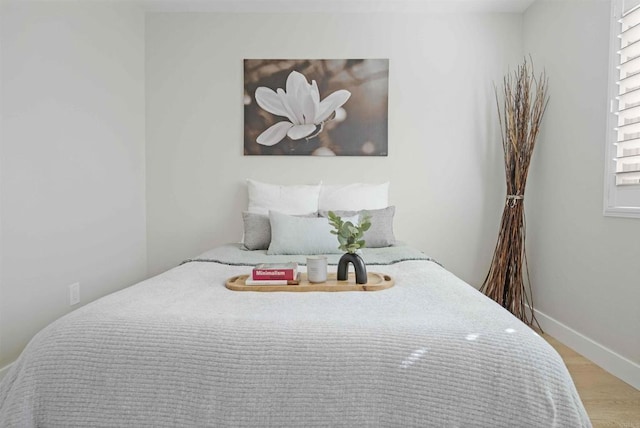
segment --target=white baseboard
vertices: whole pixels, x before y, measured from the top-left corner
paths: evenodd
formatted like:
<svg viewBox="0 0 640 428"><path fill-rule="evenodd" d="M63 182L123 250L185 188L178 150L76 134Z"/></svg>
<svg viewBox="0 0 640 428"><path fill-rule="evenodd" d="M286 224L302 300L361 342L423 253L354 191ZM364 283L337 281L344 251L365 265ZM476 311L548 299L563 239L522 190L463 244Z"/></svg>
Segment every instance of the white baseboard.
<svg viewBox="0 0 640 428"><path fill-rule="evenodd" d="M0 382L8 372L11 367L14 364L12 363L11 363L6 366L1 368L0 369Z"/></svg>
<svg viewBox="0 0 640 428"><path fill-rule="evenodd" d="M637 389L640 389L640 365L618 354L536 309L535 312L536 317L539 322L542 329L551 336L593 362L605 370Z"/></svg>

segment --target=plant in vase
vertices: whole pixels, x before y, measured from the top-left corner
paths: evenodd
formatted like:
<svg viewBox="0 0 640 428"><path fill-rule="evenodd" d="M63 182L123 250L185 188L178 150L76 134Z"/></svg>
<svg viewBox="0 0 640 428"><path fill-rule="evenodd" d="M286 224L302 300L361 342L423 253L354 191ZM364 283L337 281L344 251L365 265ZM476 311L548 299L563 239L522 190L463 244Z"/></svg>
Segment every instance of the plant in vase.
<svg viewBox="0 0 640 428"><path fill-rule="evenodd" d="M332 211L328 211L328 217L329 223L335 228L329 232L337 236L339 244L339 249L346 252L340 259L337 268L337 281L344 281L348 279L348 264L351 263L354 268L357 284L367 284L367 277L366 266L362 258L356 252L366 244L363 238L364 233L370 228L371 224L369 215L364 215L360 220L359 224L355 225L350 221L343 221L341 217L337 215Z"/></svg>

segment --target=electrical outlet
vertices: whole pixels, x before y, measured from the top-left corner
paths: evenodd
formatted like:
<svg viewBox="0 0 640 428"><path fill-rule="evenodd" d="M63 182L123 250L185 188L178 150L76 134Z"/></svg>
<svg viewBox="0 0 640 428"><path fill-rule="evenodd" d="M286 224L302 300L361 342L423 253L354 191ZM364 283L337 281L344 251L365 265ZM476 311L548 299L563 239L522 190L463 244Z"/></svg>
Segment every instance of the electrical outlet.
<svg viewBox="0 0 640 428"><path fill-rule="evenodd" d="M80 301L80 285L79 283L76 283L69 285L69 305L72 306L78 304Z"/></svg>

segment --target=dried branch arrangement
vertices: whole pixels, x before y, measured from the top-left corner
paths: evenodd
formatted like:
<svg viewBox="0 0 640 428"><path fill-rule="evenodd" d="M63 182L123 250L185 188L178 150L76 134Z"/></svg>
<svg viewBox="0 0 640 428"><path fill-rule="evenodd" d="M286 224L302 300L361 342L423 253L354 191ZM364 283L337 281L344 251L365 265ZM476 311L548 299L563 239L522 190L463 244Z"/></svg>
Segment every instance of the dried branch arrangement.
<svg viewBox="0 0 640 428"><path fill-rule="evenodd" d="M549 100L547 93L548 79L543 71L536 80L532 67L525 59L513 74L505 76L503 84L503 102L502 109L497 86L495 90L504 153L507 194L498 238L490 269L480 290L530 326L535 322L539 326L534 314L525 247L526 229L524 206L524 194L528 172L541 121Z"/></svg>

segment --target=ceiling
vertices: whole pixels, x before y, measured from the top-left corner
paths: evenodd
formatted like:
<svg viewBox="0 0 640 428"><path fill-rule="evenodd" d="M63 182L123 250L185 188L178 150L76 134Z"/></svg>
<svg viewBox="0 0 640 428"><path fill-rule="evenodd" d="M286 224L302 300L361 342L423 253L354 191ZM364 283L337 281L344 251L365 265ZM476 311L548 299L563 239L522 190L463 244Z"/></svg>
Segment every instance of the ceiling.
<svg viewBox="0 0 640 428"><path fill-rule="evenodd" d="M522 13L536 0L140 0L148 11L167 12L255 12L259 13L332 12L356 13L369 12L445 13L486 12Z"/></svg>

